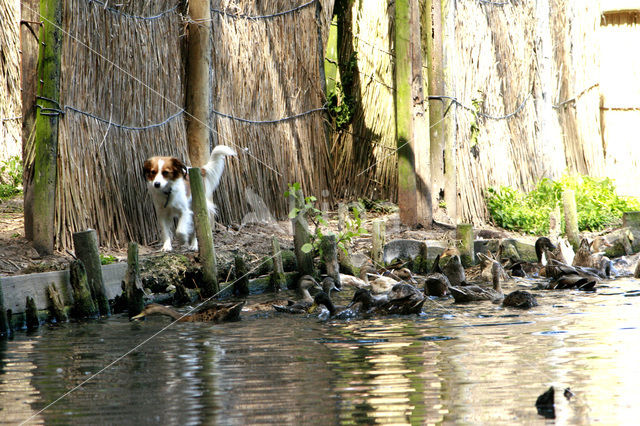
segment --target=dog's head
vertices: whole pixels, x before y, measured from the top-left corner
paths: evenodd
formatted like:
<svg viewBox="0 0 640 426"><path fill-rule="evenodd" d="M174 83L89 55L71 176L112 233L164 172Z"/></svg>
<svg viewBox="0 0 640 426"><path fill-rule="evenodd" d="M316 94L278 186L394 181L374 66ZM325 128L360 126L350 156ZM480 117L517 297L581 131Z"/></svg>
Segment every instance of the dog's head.
<svg viewBox="0 0 640 426"><path fill-rule="evenodd" d="M182 161L174 157L151 157L144 162L143 169L145 179L149 186L160 190L164 190L173 182L179 179L187 177L187 168Z"/></svg>

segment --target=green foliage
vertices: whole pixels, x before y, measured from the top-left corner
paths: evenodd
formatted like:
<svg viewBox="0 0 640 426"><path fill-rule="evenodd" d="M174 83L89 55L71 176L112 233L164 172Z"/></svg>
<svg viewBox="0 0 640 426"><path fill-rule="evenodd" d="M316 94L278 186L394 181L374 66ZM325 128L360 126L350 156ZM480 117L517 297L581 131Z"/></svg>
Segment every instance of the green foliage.
<svg viewBox="0 0 640 426"><path fill-rule="evenodd" d="M326 227L328 224L326 219L327 213L315 207L316 197L310 196L300 198L300 184L297 182L289 185L288 189L284 194L285 198L293 197L294 201L293 206L289 213L288 217L292 219L301 215L315 225L315 228L312 234L312 241L303 245L301 249L305 254L313 251L320 252L320 241L324 237L323 226ZM360 215L360 211L355 207L350 209L351 217L348 217L345 222L345 229L338 232L336 236L337 246L346 253L348 247L353 239L367 232L362 225L362 219Z"/></svg>
<svg viewBox="0 0 640 426"><path fill-rule="evenodd" d="M22 179L23 169L21 160L19 156L14 156L3 162L0 162L0 199L7 199L19 194L22 192Z"/></svg>
<svg viewBox="0 0 640 426"><path fill-rule="evenodd" d="M526 194L509 187L488 188L486 198L488 210L495 223L503 228L541 235L549 233L549 215L556 205L561 205L562 197L562 191L567 188L572 189L576 192L576 201L578 217L578 226L580 230L596 231L619 223L623 212L640 209L640 203L636 198L618 196L615 192L614 182L609 178L599 179L586 176L564 176L558 181L553 181L545 178L530 192Z"/></svg>
<svg viewBox="0 0 640 426"><path fill-rule="evenodd" d="M345 128L352 122L356 107L356 99L351 90L354 83L354 75L357 70L357 53L353 52L346 64L340 67L340 81L336 82L334 89L327 95L327 108L329 113L332 118L335 130L340 130Z"/></svg>
<svg viewBox="0 0 640 426"><path fill-rule="evenodd" d="M115 263L117 260L117 258L113 256L109 255L104 255L100 254L99 257L100 257L101 265L106 265Z"/></svg>

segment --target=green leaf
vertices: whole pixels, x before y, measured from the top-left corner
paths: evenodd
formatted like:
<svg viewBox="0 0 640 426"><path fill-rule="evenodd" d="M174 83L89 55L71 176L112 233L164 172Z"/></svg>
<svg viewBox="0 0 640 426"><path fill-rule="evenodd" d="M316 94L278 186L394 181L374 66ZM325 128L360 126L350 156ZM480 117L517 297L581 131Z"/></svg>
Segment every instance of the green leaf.
<svg viewBox="0 0 640 426"><path fill-rule="evenodd" d="M293 219L299 214L300 210L299 208L293 208L289 213L289 218L292 219Z"/></svg>
<svg viewBox="0 0 640 426"><path fill-rule="evenodd" d="M310 243L306 243L301 247L301 251L304 253L308 253L312 251L313 249L313 245Z"/></svg>

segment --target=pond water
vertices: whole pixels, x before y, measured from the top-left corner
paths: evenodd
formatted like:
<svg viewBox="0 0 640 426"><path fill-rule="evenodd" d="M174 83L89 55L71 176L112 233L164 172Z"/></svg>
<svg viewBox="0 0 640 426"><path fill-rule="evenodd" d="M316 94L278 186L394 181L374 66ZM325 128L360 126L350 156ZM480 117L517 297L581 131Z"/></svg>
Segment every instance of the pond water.
<svg viewBox="0 0 640 426"><path fill-rule="evenodd" d="M30 336L20 331L10 341L0 341L0 423L125 424L383 424L636 424L640 414L638 400L640 328L640 281L620 278L592 293L566 291L536 292L540 306L528 311L509 310L487 302L468 305L455 305L450 301L427 301L423 316L354 320L347 322L319 322L317 318L269 314L246 317L238 323L212 324L185 323L170 325L169 317L151 317L142 322L129 322L124 314L90 323L45 327ZM556 388L556 420L545 420L535 409L535 399L552 385ZM561 393L568 386L576 396L568 400Z"/></svg>

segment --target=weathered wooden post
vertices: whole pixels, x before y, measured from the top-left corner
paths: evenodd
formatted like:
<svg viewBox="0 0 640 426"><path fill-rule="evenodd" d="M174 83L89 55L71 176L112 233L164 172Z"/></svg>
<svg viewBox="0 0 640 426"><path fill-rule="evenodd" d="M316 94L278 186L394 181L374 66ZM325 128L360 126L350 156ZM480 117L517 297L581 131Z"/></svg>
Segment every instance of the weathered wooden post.
<svg viewBox="0 0 640 426"><path fill-rule="evenodd" d="M70 265L70 282L72 289L73 298L74 302L72 312L72 316L78 319L91 318L99 316L99 310L96 306L92 297L89 287L87 275L82 260L73 260Z"/></svg>
<svg viewBox="0 0 640 426"><path fill-rule="evenodd" d="M63 112L59 104L60 92L62 33L63 0L41 0L40 5L40 12L42 22L39 40L40 45L38 57L37 111L35 137L35 159L34 166L32 231L34 248L41 254L53 254L55 229L54 225L55 211L55 199L57 172L58 131L59 116Z"/></svg>
<svg viewBox="0 0 640 426"><path fill-rule="evenodd" d="M383 250L385 243L385 223L381 220L376 220L373 222L372 235L372 241L371 258L376 266L379 266L383 264Z"/></svg>
<svg viewBox="0 0 640 426"><path fill-rule="evenodd" d="M337 212L338 216L338 230L342 232L346 229L346 223L348 212L348 206L344 203L339 203Z"/></svg>
<svg viewBox="0 0 640 426"><path fill-rule="evenodd" d="M28 331L33 331L38 329L40 324L37 307L35 302L33 298L27 295L26 300L25 314L26 322L26 326Z"/></svg>
<svg viewBox="0 0 640 426"><path fill-rule="evenodd" d="M630 211L628 212L624 212L622 218L623 216L623 226L636 229L640 229L640 211Z"/></svg>
<svg viewBox="0 0 640 426"><path fill-rule="evenodd" d="M459 246L460 254L461 261L464 267L468 267L475 264L474 239L473 226L470 224L458 224L456 228L456 238L459 242Z"/></svg>
<svg viewBox="0 0 640 426"><path fill-rule="evenodd" d="M334 279L337 288L341 288L341 284L338 259L336 235L332 234L323 235L320 242L320 249L323 262L326 268L326 274L330 277Z"/></svg>
<svg viewBox="0 0 640 426"><path fill-rule="evenodd" d="M444 145L444 186L445 190L444 197L447 214L454 224L457 223L458 214L457 197L457 170L456 159L457 155L456 146L457 123L455 102L451 100L445 109L443 121ZM444 85L443 93L456 93L456 76L459 71L456 62L457 51L456 46L456 0L442 0L441 6L442 20L443 60L442 64Z"/></svg>
<svg viewBox="0 0 640 426"><path fill-rule="evenodd" d="M401 222L409 227L418 224L416 177L415 172L415 160L412 129L412 108L413 104L411 86L412 69L411 64L410 23L410 0L396 0L395 5L395 71L394 75L395 89L395 103L396 137L398 161L398 203Z"/></svg>
<svg viewBox="0 0 640 426"><path fill-rule="evenodd" d="M144 295L143 286L140 274L139 255L139 248L136 242L131 241L128 246L127 259L127 269L124 282L124 292L126 297L128 314L129 318L134 316L141 312L144 307Z"/></svg>
<svg viewBox="0 0 640 426"><path fill-rule="evenodd" d="M73 238L75 253L76 257L81 260L85 269L92 297L95 301L99 309L100 315L106 316L110 315L110 308L103 279L101 262L99 254L99 248L96 231L92 229L74 233Z"/></svg>
<svg viewBox="0 0 640 426"><path fill-rule="evenodd" d="M304 196L302 190L298 189L294 194L290 194L290 203L291 209L298 208L301 210L291 219L294 235L294 250L296 257L298 269L300 275L314 275L313 254L313 250L307 252L303 251L303 246L311 242L311 234L308 228L308 224L305 215L306 213L303 208L304 200Z"/></svg>
<svg viewBox="0 0 640 426"><path fill-rule="evenodd" d="M56 323L62 323L67 321L67 316L64 311L64 303L61 295L58 291L54 283L51 283L47 288L47 295L48 299L49 315L51 319L55 320Z"/></svg>
<svg viewBox="0 0 640 426"><path fill-rule="evenodd" d="M249 293L249 287L248 270L246 262L244 256L240 253L236 253L234 257L235 273L235 279L233 287L233 294L237 296L247 296Z"/></svg>
<svg viewBox="0 0 640 426"><path fill-rule="evenodd" d="M10 335L11 329L9 324L9 320L7 316L7 312L5 307L3 294L2 285L0 285L0 338L5 337L5 338Z"/></svg>
<svg viewBox="0 0 640 426"><path fill-rule="evenodd" d="M189 9L188 34L187 43L186 104L187 113L186 128L189 157L192 165L200 167L204 165L209 157L210 143L210 111L211 105L210 74L212 53L211 28L211 0L190 0L188 5Z"/></svg>
<svg viewBox="0 0 640 426"><path fill-rule="evenodd" d="M286 283L286 278L285 278L282 254L279 242L274 235L272 238L272 243L273 269L270 274L269 283L269 289L274 292L278 292L285 287Z"/></svg>
<svg viewBox="0 0 640 426"><path fill-rule="evenodd" d="M207 297L212 296L220 291L217 276L217 268L211 227L200 168L194 167L189 170L189 176L192 194L192 207L199 250L199 260L201 264L203 276L202 296Z"/></svg>
<svg viewBox="0 0 640 426"><path fill-rule="evenodd" d="M563 192L562 197L564 209L565 223L565 230L569 243L573 246L574 250L577 250L579 246L579 236L576 201L575 196L575 191L571 189L567 188Z"/></svg>

